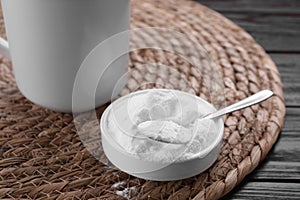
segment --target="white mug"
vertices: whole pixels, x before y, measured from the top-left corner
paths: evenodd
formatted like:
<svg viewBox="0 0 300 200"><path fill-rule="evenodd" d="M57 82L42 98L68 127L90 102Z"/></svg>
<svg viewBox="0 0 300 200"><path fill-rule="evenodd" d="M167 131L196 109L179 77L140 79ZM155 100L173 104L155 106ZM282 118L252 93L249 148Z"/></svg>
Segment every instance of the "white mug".
<svg viewBox="0 0 300 200"><path fill-rule="evenodd" d="M25 97L37 104L50 109L63 112L72 112L72 93L76 75L82 63L95 47L112 36L129 29L130 0L25 0L2 0L2 7L4 15L8 43L4 40L0 38L0 54L7 56L12 60L15 77L19 89ZM110 79L116 81L111 81L104 87L106 91L97 91L95 98L95 106L99 106L110 100L113 88L113 84L123 75L127 72L127 56L123 56L116 62L112 63L113 74L111 72L103 79ZM101 57L106 55L99 55L99 60L94 59L89 73L93 73L93 67L98 66L98 70L104 72L106 67L101 65ZM86 82L79 87L83 90L89 90L90 81L89 74L85 74ZM129 41L124 37L123 41L116 45L121 49L126 50L129 45ZM109 48L106 54L114 54L113 48L117 48L114 42ZM82 111L93 108L84 105L81 107L77 107L75 111ZM86 91L82 91L83 96Z"/></svg>

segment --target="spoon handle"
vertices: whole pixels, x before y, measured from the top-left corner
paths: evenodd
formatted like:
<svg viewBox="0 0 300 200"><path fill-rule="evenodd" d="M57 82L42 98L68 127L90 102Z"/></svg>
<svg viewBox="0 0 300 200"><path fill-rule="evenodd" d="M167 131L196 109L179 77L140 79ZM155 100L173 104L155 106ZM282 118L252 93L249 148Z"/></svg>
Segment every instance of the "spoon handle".
<svg viewBox="0 0 300 200"><path fill-rule="evenodd" d="M210 119L218 117L234 111L239 110L252 105L256 104L269 98L273 95L273 92L269 90L263 90L251 96L236 103L222 109L213 113L209 114L208 115L203 118L205 119Z"/></svg>

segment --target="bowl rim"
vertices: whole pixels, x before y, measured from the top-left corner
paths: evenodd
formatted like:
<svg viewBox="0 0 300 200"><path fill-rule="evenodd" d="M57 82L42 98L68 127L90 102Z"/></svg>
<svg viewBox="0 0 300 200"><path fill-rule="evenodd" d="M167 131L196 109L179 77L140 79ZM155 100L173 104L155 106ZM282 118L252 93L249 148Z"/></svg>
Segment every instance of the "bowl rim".
<svg viewBox="0 0 300 200"><path fill-rule="evenodd" d="M196 98L196 99L201 101L207 105L212 111L216 111L216 108L210 103L198 96L184 91L173 89L159 89L155 88L153 89L148 89L132 92L115 100L106 108L101 117L100 122L101 137L105 137L106 139L110 144L112 146L118 151L122 154L126 154L126 155L131 157L136 158L136 157L124 149L108 134L109 132L107 129L106 123L107 121L108 115L114 105L119 104L126 99L135 95L138 95L142 93L146 93L152 91L169 91L181 93L190 97ZM191 156L187 159L181 160L181 155L178 159L174 160L174 163L180 163L196 159L200 159L204 157L210 153L213 149L217 147L220 142L222 141L224 132L224 122L221 116L217 118L215 118L217 127L218 127L218 134L216 138L208 147L201 151ZM157 162L161 162L159 161L149 161L154 163Z"/></svg>

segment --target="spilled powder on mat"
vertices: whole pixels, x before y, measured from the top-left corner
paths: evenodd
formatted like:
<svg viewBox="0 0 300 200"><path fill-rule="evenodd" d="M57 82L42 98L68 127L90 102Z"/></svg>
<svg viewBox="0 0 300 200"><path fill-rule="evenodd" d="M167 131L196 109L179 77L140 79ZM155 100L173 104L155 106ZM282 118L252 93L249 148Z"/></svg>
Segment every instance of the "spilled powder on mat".
<svg viewBox="0 0 300 200"><path fill-rule="evenodd" d="M186 95L179 96L168 90L162 91L153 90L138 96L133 96L128 103L128 116L121 118L123 120L117 120L110 114L108 124L109 128L115 139L124 150L138 158L149 161L154 161L169 162L189 159L201 151L207 148L213 141L217 134L216 126L213 120L198 118L204 113L201 113L201 104L195 103L195 99ZM139 139L129 135L136 135L137 137L141 135L150 137L154 139ZM132 128L122 128L124 124L132 124ZM167 141L167 143L158 142L157 140ZM185 143L183 144L172 144L174 143ZM123 133L128 131L128 135Z"/></svg>
<svg viewBox="0 0 300 200"><path fill-rule="evenodd" d="M136 186L132 186L134 187L129 187L125 188L122 190L117 190L115 193L118 195L127 199L129 199L135 194L137 190Z"/></svg>
<svg viewBox="0 0 300 200"><path fill-rule="evenodd" d="M119 187L124 185L125 184L127 183L125 181L121 181L119 182L118 182L112 185L112 188L119 188Z"/></svg>
<svg viewBox="0 0 300 200"><path fill-rule="evenodd" d="M136 195L137 191L137 187L135 186L130 187L126 187L126 181L121 181L114 183L112 186L112 188L116 189L115 194L116 194L126 199L130 199L132 196Z"/></svg>

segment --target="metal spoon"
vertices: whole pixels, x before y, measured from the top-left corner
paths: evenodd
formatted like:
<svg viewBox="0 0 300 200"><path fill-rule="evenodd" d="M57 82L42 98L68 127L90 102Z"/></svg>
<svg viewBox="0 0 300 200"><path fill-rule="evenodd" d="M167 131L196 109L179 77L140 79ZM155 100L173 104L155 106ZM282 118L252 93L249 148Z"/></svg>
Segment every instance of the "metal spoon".
<svg viewBox="0 0 300 200"><path fill-rule="evenodd" d="M273 92L269 90L263 90L259 92L238 102L224 108L213 113L204 116L201 118L207 119L211 119L225 115L225 114L233 112L259 103L270 98L273 94Z"/></svg>
<svg viewBox="0 0 300 200"><path fill-rule="evenodd" d="M202 116L201 115L199 119L211 119L219 117L231 112L235 111L254 105L263 101L269 98L273 95L273 92L269 90L263 90L249 97L231 105L215 112ZM165 143L178 144L184 144L189 142L191 138L187 137L169 137L168 132L170 131L170 127L168 130L160 127L159 129L156 133L154 126L157 125L154 123L161 123L161 121L148 121L147 124L148 122L149 131L147 131L147 128L143 128L143 130L138 132L140 133L139 134L132 137L143 139L148 138L157 141ZM190 134L187 132L183 131L183 134ZM182 130L186 130L182 126ZM158 132L159 131L160 135Z"/></svg>

